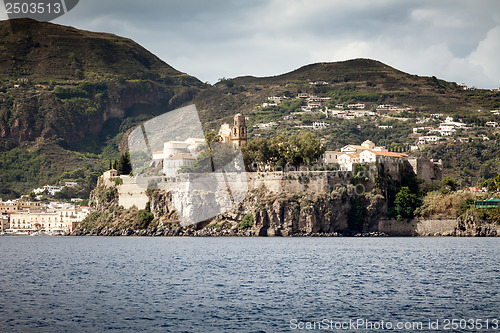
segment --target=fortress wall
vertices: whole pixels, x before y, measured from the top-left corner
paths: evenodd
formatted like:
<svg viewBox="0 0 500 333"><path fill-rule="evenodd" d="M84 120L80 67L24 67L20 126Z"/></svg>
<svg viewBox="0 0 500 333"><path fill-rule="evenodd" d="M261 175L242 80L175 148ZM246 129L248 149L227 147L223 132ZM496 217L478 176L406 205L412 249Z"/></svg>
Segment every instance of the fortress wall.
<svg viewBox="0 0 500 333"><path fill-rule="evenodd" d="M120 176L123 182L122 185L117 186L119 197L119 204L125 208L130 208L135 205L138 209L144 209L149 199L146 193L146 189L137 185L134 178L129 176Z"/></svg>
<svg viewBox="0 0 500 333"><path fill-rule="evenodd" d="M245 193L264 186L269 191L275 193L280 193L284 192L293 193L300 193L304 192L314 194L319 194L327 192L338 186L345 186L350 184L351 178L350 173L332 171L328 172L320 171L292 171L284 173L278 172L251 172L244 174L229 174L215 173L204 176L183 175L179 177L176 182L167 183L166 189L173 188L187 193L190 191L202 193L203 192L226 192L228 187L233 191L233 195L245 195ZM119 197L119 204L125 208L130 208L135 205L138 209L143 209L149 200L147 196L145 186L139 186L136 182L135 178L128 176L118 176L124 183L117 186ZM115 186L114 180L110 179L105 179L103 183L107 186Z"/></svg>
<svg viewBox="0 0 500 333"><path fill-rule="evenodd" d="M414 220L407 222L408 221L386 220L381 220L378 225L379 229L378 231L385 233L391 236L433 236L446 234L454 230L457 225L457 219L447 219L445 220L420 220L418 221Z"/></svg>
<svg viewBox="0 0 500 333"><path fill-rule="evenodd" d="M251 173L247 173L248 181L248 187L249 191L263 186L271 192L276 193L286 192L295 193L306 192L319 194L328 192L333 187L340 185L347 185L350 183L351 177L347 176L340 172L308 171L292 171L284 173L278 172L268 172L264 173L260 172Z"/></svg>

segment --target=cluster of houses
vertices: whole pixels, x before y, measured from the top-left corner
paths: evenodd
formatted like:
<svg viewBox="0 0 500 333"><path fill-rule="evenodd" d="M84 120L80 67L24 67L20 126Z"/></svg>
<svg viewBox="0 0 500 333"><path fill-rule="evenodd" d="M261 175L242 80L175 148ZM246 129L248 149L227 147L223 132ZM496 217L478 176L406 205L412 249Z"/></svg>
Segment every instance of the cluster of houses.
<svg viewBox="0 0 500 333"><path fill-rule="evenodd" d="M3 202L0 198L0 209L1 231L14 234L30 234L39 231L50 233L58 233L71 232L89 213L89 207L85 206L77 206L66 203L52 202L48 204L42 204L39 202L25 202L17 200L11 200Z"/></svg>
<svg viewBox="0 0 500 333"><path fill-rule="evenodd" d="M326 113L328 117L332 118L353 119L363 117L371 116L375 116L376 114L375 112L364 110L341 109L336 108L334 109L328 109L327 107Z"/></svg>
<svg viewBox="0 0 500 333"><path fill-rule="evenodd" d="M355 164L366 163L371 163L393 161L398 161L408 157L406 154L402 153L389 152L385 147L378 147L372 141L367 140L360 145L352 145L352 144L345 146L338 151L326 151L323 156L323 163L326 165L338 165L341 170L352 171Z"/></svg>
<svg viewBox="0 0 500 333"><path fill-rule="evenodd" d="M438 182L442 180L442 160L436 161L424 158L410 157L404 153L390 152L384 147L377 146L372 142L368 140L359 145L350 144L343 147L338 151L325 151L322 161L326 166L336 165L341 170L350 171L354 170L355 165L362 164L383 164L393 170L399 170L399 165L405 165L417 175L421 179L428 182Z"/></svg>
<svg viewBox="0 0 500 333"><path fill-rule="evenodd" d="M403 108L388 104L382 104L377 106L377 113L370 110L365 110L367 106L363 103L336 104L334 108L330 108L324 104L332 98L328 97L320 97L307 93L298 93L296 98L304 100L304 105L301 106L301 111L304 112L316 111L325 113L326 117L333 118L354 119L359 117L374 116L378 114L385 114L391 112L413 111L413 108ZM284 100L289 97L271 96L262 105L262 107L272 107L277 106ZM266 126L266 124L257 124L253 127L266 128L271 126ZM311 84L318 85L322 85L322 82L311 82ZM283 119L285 120L294 119L292 118Z"/></svg>
<svg viewBox="0 0 500 333"><path fill-rule="evenodd" d="M451 136L456 133L459 129L463 130L467 130L468 128L465 123L459 122L455 122L452 117L447 117L444 122L440 123L437 128L433 127L413 127L413 134L423 133L428 134L436 134L434 135L423 135L419 136L417 143L420 145L439 141L444 136ZM438 114L433 117L443 116Z"/></svg>
<svg viewBox="0 0 500 333"><path fill-rule="evenodd" d="M330 97L320 97L306 93L298 93L297 98L302 99L306 102L301 108L302 111L322 110L324 106L323 103L330 100ZM272 96L267 98L267 101L262 104L262 107L270 107L277 106L284 100L290 98L286 97Z"/></svg>
<svg viewBox="0 0 500 333"><path fill-rule="evenodd" d="M422 134L424 135L419 135L417 143L418 145L436 142L441 140L445 137L452 136L460 130L467 131L469 128L466 123L454 121L453 118L448 116L445 121L440 123L438 127L427 126L413 127L413 134ZM433 118L439 118L444 116L441 114L432 114L430 118L422 119L416 122L422 124L429 121ZM485 123L485 127L498 127L498 122L490 121ZM463 142L467 142L470 140L467 138L459 138L459 141ZM488 138L484 136L483 140L488 140Z"/></svg>
<svg viewBox="0 0 500 333"><path fill-rule="evenodd" d="M46 185L40 188L37 188L32 191L37 195L41 195L42 193L46 193L51 195L53 196L58 192L59 192L65 187L74 187L78 186L78 182L65 182L65 186L56 186Z"/></svg>

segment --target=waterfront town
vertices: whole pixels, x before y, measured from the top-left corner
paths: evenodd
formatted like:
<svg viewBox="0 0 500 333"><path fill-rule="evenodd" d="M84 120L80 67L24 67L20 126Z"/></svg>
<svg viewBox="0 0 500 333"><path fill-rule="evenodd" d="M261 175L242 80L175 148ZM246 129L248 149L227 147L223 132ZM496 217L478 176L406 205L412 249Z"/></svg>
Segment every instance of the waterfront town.
<svg viewBox="0 0 500 333"><path fill-rule="evenodd" d="M16 200L2 201L0 198L0 208L1 230L2 233L23 235L41 233L49 234L53 235L69 233L89 214L89 207L75 205L68 203L63 203L54 201L46 204L35 201L28 201Z"/></svg>

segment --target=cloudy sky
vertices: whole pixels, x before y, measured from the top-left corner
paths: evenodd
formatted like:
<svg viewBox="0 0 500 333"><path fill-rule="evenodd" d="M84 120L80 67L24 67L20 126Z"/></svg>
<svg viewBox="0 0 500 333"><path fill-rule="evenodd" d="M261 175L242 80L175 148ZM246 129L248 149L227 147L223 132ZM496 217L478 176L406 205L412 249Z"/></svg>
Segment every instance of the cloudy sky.
<svg viewBox="0 0 500 333"><path fill-rule="evenodd" d="M162 0L82 0L75 8L53 22L87 30L109 32L131 38L177 69L212 83L223 77L232 77L244 75L265 76L281 74L310 63L340 61L359 57L376 59L396 68L413 74L438 77L450 81L461 82L481 88L498 88L500 84L500 0Z"/></svg>

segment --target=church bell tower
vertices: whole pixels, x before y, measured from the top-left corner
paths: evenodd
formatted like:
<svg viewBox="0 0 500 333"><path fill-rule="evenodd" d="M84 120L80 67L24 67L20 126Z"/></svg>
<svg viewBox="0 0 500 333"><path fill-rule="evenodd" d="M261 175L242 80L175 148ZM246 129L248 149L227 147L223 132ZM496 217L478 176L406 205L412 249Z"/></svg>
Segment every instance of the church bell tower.
<svg viewBox="0 0 500 333"><path fill-rule="evenodd" d="M247 142L247 129L246 125L245 116L241 114L236 114L234 117L233 128L232 126L231 137L231 142L236 145L240 147L245 143Z"/></svg>

